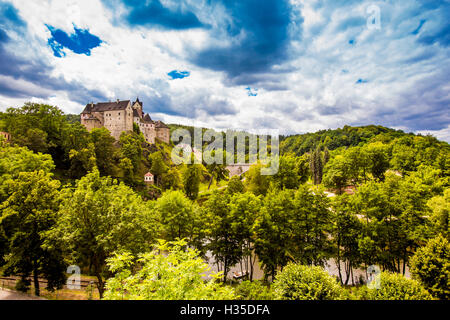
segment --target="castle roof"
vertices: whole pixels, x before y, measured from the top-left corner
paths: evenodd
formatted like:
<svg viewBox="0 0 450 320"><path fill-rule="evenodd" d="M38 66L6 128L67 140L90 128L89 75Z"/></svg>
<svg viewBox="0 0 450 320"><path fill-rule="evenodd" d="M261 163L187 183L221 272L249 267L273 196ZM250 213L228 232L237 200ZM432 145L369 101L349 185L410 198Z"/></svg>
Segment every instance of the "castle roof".
<svg viewBox="0 0 450 320"><path fill-rule="evenodd" d="M130 104L130 100L124 100L126 101L108 102L103 102L95 104L92 103L87 105L82 113L102 112L109 111L125 110L128 106Z"/></svg>
<svg viewBox="0 0 450 320"><path fill-rule="evenodd" d="M137 109L133 109L133 117L137 117L140 118L140 115Z"/></svg>
<svg viewBox="0 0 450 320"><path fill-rule="evenodd" d="M156 124L156 126L154 127L159 128L163 128L168 129L170 128L161 121L157 121Z"/></svg>
<svg viewBox="0 0 450 320"><path fill-rule="evenodd" d="M146 114L143 119L145 122L153 122L149 114Z"/></svg>
<svg viewBox="0 0 450 320"><path fill-rule="evenodd" d="M135 100L134 104L138 103L142 108L143 106L143 102L140 101L138 97L137 96L136 102Z"/></svg>

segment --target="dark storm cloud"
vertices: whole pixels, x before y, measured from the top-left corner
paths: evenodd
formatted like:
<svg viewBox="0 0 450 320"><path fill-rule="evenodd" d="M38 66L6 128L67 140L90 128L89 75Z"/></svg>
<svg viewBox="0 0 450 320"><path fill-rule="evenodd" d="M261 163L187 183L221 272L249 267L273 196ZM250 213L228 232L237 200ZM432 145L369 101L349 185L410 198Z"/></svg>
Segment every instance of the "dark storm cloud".
<svg viewBox="0 0 450 320"><path fill-rule="evenodd" d="M103 3L107 6L113 9L119 4L123 4L127 10L124 18L130 26L138 26L155 27L159 28L179 30L204 27L204 25L192 11L183 8L183 1L178 1L176 7L177 8L168 8L163 5L160 0L149 0L145 1L139 0L121 0L111 1L103 0Z"/></svg>
<svg viewBox="0 0 450 320"><path fill-rule="evenodd" d="M281 63L288 59L289 35L289 26L291 22L291 8L289 2L285 0L268 0L264 1L254 0L243 1L221 0L211 0L212 4L222 3L231 19L229 24L221 27L227 31L227 35L231 40L232 44L224 48L211 47L196 54L192 61L202 67L217 71L223 71L233 83L243 84L241 76L257 74L270 71L273 66ZM250 78L246 85L255 84Z"/></svg>
<svg viewBox="0 0 450 320"><path fill-rule="evenodd" d="M238 111L227 99L212 97L208 95L200 94L178 96L170 95L169 96L168 91L161 90L158 95L152 94L146 95L142 97L142 101L144 101L144 108L146 112L155 113L163 113L169 115L190 118L194 118L202 114L206 114L210 116L235 115Z"/></svg>

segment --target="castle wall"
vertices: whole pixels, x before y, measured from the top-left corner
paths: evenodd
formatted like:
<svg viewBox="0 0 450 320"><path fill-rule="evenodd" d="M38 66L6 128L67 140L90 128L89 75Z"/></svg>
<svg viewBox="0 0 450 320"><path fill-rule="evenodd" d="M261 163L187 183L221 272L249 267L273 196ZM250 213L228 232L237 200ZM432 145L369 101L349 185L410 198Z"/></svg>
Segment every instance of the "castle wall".
<svg viewBox="0 0 450 320"><path fill-rule="evenodd" d="M147 141L151 144L155 144L156 136L156 131L153 124L151 127L145 128L144 131L144 135Z"/></svg>
<svg viewBox="0 0 450 320"><path fill-rule="evenodd" d="M104 111L104 126L110 131L112 136L118 141L122 132L128 132L133 130L133 118L131 106L129 105L126 110L122 110Z"/></svg>
<svg viewBox="0 0 450 320"><path fill-rule="evenodd" d="M88 131L90 132L91 131L95 128L102 128L103 126L101 122L97 119L82 119L81 122L82 126L83 124L87 130Z"/></svg>
<svg viewBox="0 0 450 320"><path fill-rule="evenodd" d="M157 138L167 144L170 144L170 129L166 128L156 128L156 138Z"/></svg>

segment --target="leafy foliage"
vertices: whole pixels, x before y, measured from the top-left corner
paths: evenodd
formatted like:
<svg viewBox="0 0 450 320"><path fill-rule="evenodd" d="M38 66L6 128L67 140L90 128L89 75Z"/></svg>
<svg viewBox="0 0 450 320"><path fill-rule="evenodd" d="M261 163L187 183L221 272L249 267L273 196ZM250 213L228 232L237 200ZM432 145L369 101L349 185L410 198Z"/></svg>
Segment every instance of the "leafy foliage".
<svg viewBox="0 0 450 320"><path fill-rule="evenodd" d="M340 300L343 294L343 290L339 285L335 278L331 277L327 272L320 267L314 267L292 264L290 264L284 268L282 272L278 274L273 285L274 289L275 297L280 300Z"/></svg>
<svg viewBox="0 0 450 320"><path fill-rule="evenodd" d="M220 285L215 281L222 275L212 273L210 281L204 279L205 273L209 271L209 267L199 256L198 251L186 247L186 241L178 241L176 242L163 242L151 253L141 254L136 264L133 257L130 253L117 254L108 260L109 270L116 275L107 281L105 299L110 300L230 300L235 298L235 294L231 288Z"/></svg>
<svg viewBox="0 0 450 320"><path fill-rule="evenodd" d="M75 189L67 188L62 191L62 202L57 225L52 234L54 241L60 240L68 252L74 254L74 260L82 266L91 267L93 274L97 277L99 293L103 294L104 278L108 276L106 266L106 259L117 251L129 251L135 254L147 251L154 241L155 230L154 217L150 207L143 202L131 189L123 184L119 184L110 178L102 178L97 170L78 181Z"/></svg>
<svg viewBox="0 0 450 320"><path fill-rule="evenodd" d="M9 180L9 197L0 206L0 227L6 237L7 241L5 260L5 274L21 275L21 285L19 289L25 291L30 287L26 279L32 273L36 296L40 296L40 290L38 278L42 275L48 280L47 289L52 290L61 288L65 280L65 267L60 248L45 248L44 243L47 237L46 233L57 224L58 192L59 182L51 179L51 176L43 171L37 171L29 173L20 173L17 180Z"/></svg>
<svg viewBox="0 0 450 320"><path fill-rule="evenodd" d="M235 288L235 292L239 300L251 300L255 301L260 300L274 300L274 295L271 287L265 284L260 281L244 281Z"/></svg>
<svg viewBox="0 0 450 320"><path fill-rule="evenodd" d="M448 300L450 296L450 244L448 240L441 235L429 241L425 247L419 248L411 260L411 272L414 278L418 279L433 296L442 299Z"/></svg>
<svg viewBox="0 0 450 320"><path fill-rule="evenodd" d="M380 288L376 288L370 289L365 287L359 292L361 300L432 300L432 297L427 290L422 287L420 283L414 280L408 279L403 275L386 272L382 272L380 276Z"/></svg>

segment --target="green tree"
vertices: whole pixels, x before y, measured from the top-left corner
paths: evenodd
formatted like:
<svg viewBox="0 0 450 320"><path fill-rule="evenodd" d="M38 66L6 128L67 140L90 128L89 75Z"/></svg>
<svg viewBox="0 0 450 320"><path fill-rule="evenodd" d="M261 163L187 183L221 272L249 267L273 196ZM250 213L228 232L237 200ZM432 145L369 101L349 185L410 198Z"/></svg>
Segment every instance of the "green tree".
<svg viewBox="0 0 450 320"><path fill-rule="evenodd" d="M343 297L343 290L338 283L335 278L331 277L325 270L320 267L305 266L293 264L289 264L282 272L278 274L274 283L273 288L276 299L283 300L341 300Z"/></svg>
<svg viewBox="0 0 450 320"><path fill-rule="evenodd" d="M162 177L163 179L163 175L167 173L169 169L167 165L165 164L164 159L161 152L157 152L150 155L151 167L151 173L155 175L156 179L156 182L157 186L161 186L163 182Z"/></svg>
<svg viewBox="0 0 450 320"><path fill-rule="evenodd" d="M277 191L273 190L267 194L264 200L260 216L255 223L254 231L256 236L255 245L255 250L256 254L265 274L265 280L270 275L274 280L277 269L284 267L288 262L292 260L294 250L293 237L293 218L295 215L295 208L293 202L296 193L292 190Z"/></svg>
<svg viewBox="0 0 450 320"><path fill-rule="evenodd" d="M62 131L67 122L61 110L56 107L44 104L30 103L26 103L22 108L10 108L4 113L0 115L1 120L3 120L3 126L12 136L12 142L36 152L48 152L52 155L54 159L60 159L60 150L57 146L61 146L61 137Z"/></svg>
<svg viewBox="0 0 450 320"><path fill-rule="evenodd" d="M165 190L171 190L169 189L175 190L182 189L182 180L180 171L175 167L171 167L163 176L162 179L163 183L162 184L162 188Z"/></svg>
<svg viewBox="0 0 450 320"><path fill-rule="evenodd" d="M119 142L121 146L121 157L120 166L124 172L124 178L128 185L134 185L139 174L141 167L141 162L143 158L143 148L142 146L145 142L143 135L139 135L133 132L129 133L123 132L120 137ZM131 162L132 168L132 172L129 165Z"/></svg>
<svg viewBox="0 0 450 320"><path fill-rule="evenodd" d="M226 169L226 165L218 163L217 164L215 160L214 163L210 164L206 164L206 163L203 164L208 172L209 174L209 182L208 189L209 191L211 187L214 180L215 180L217 184L221 181L226 180L227 179L229 175L229 171ZM210 153L211 158L214 159L216 154L214 149ZM226 155L222 153L223 155L223 159L222 163L226 163Z"/></svg>
<svg viewBox="0 0 450 320"><path fill-rule="evenodd" d="M430 219L434 234L442 233L448 240L450 237L449 221L450 203L450 189L446 189L443 196L436 196L431 199L427 202L427 206L431 209L432 214Z"/></svg>
<svg viewBox="0 0 450 320"><path fill-rule="evenodd" d="M323 160L324 167L327 164L330 159L330 154L329 150L325 145L324 149ZM327 138L329 138L328 136Z"/></svg>
<svg viewBox="0 0 450 320"><path fill-rule="evenodd" d="M441 299L448 300L450 297L450 244L448 240L440 234L439 236L429 241L425 247L419 248L411 260L411 272L414 278L420 281L429 292L434 296Z"/></svg>
<svg viewBox="0 0 450 320"><path fill-rule="evenodd" d="M415 162L416 158L416 150L411 146L398 142L393 145L392 154L392 158L390 162L390 166L395 170L397 170L404 174L410 171L414 171L416 168Z"/></svg>
<svg viewBox="0 0 450 320"><path fill-rule="evenodd" d="M204 169L202 165L195 164L191 165L188 165L183 174L183 180L184 190L186 194L189 199L194 200L198 198L203 170Z"/></svg>
<svg viewBox="0 0 450 320"><path fill-rule="evenodd" d="M9 193L8 199L0 205L0 225L8 240L8 249L5 261L5 274L21 275L20 288L25 291L29 288L28 278L32 273L35 293L40 296L39 276L43 276L48 280L47 289L52 290L61 288L65 280L65 266L60 249L53 247L53 251L43 246L46 239L46 233L56 224L60 182L51 179L51 175L42 171L27 173L20 173L17 180L10 180Z"/></svg>
<svg viewBox="0 0 450 320"><path fill-rule="evenodd" d="M405 276L398 274L386 272L382 272L380 276L380 287L371 289L364 287L359 293L361 300L432 300L432 296L428 292L420 283L414 280L408 279Z"/></svg>
<svg viewBox="0 0 450 320"><path fill-rule="evenodd" d="M95 154L97 167L101 174L105 176L114 176L116 173L116 155L117 151L114 145L116 140L112 137L110 132L106 128L102 128L98 129L94 128L90 133L91 139L94 145Z"/></svg>
<svg viewBox="0 0 450 320"><path fill-rule="evenodd" d="M318 147L311 153L310 160L310 168L312 175L314 184L317 185L322 183L323 171L323 166L324 168L321 152L319 147Z"/></svg>
<svg viewBox="0 0 450 320"><path fill-rule="evenodd" d="M84 176L96 166L96 157L95 146L92 142L91 136L84 126L77 122L76 123L67 125L63 128L61 146L64 151L64 163L68 163L68 176L74 179L78 179Z"/></svg>
<svg viewBox="0 0 450 320"><path fill-rule="evenodd" d="M363 217L364 225L364 237L368 236L373 241L375 252L371 260L388 271L405 273L409 258L425 239L426 235L426 201L433 193L423 192L427 189L422 180L417 177L409 177L403 178L391 173L386 175L386 180L382 183L371 182L360 187L354 199L356 208Z"/></svg>
<svg viewBox="0 0 450 320"><path fill-rule="evenodd" d="M374 178L380 181L384 181L385 177L385 173L389 168L389 158L388 149L389 147L381 142L375 142L365 146L364 149L368 157L370 168L370 172Z"/></svg>
<svg viewBox="0 0 450 320"><path fill-rule="evenodd" d="M296 158L296 170L297 174L299 177L299 183L301 184L306 183L311 175L309 163L309 157L306 153L305 155Z"/></svg>
<svg viewBox="0 0 450 320"><path fill-rule="evenodd" d="M262 170L264 165L260 163L252 165L249 170L246 174L246 182L245 184L248 191L252 192L256 195L266 195L269 189L271 178L270 176L262 175Z"/></svg>
<svg viewBox="0 0 450 320"><path fill-rule="evenodd" d="M325 194L319 190L312 192L307 185L302 185L295 193L292 201L293 209L293 215L289 218L289 222L292 234L293 247L290 249L290 253L295 262L307 265L322 265L332 255L332 247L330 241L330 236L332 225L331 213L329 209L330 205L329 200Z"/></svg>
<svg viewBox="0 0 450 320"><path fill-rule="evenodd" d="M349 165L346 159L342 155L338 155L330 161L325 168L325 175L323 181L325 187L334 190L336 190L338 194L342 194L345 188L347 187L349 178Z"/></svg>
<svg viewBox="0 0 450 320"><path fill-rule="evenodd" d="M237 193L231 197L229 205L229 211L232 220L231 227L231 232L238 239L242 254L241 268L243 263L249 274L250 281L253 281L254 264L256 259L254 257L254 246L255 238L253 229L254 225L260 214L261 206L261 199L253 194L251 193Z"/></svg>
<svg viewBox="0 0 450 320"><path fill-rule="evenodd" d="M108 275L105 260L117 251L128 251L134 254L144 252L149 249L155 240L156 228L155 217L150 206L141 200L141 198L128 187L108 177L101 177L97 169L78 181L75 188L69 188L62 190L63 198L59 214L58 224L52 232L52 238L61 241L66 249L68 254L74 258L74 262L81 266L88 267L97 278L100 296L103 296L104 288L104 280Z"/></svg>
<svg viewBox="0 0 450 320"><path fill-rule="evenodd" d="M237 237L233 229L234 217L231 213L228 206L231 198L227 195L223 195L216 191L215 191L204 204L203 209L205 213L207 228L207 237L209 241L208 249L210 250L217 264L219 269L223 270L224 280L225 282L230 269L242 259L243 253L242 249L243 241L240 237ZM238 228L235 225L235 230Z"/></svg>
<svg viewBox="0 0 450 320"><path fill-rule="evenodd" d="M285 155L280 157L279 162L279 169L277 173L273 176L273 180L276 187L281 190L286 189L296 189L300 185L301 177L298 172L298 163L296 158L292 155Z"/></svg>
<svg viewBox="0 0 450 320"><path fill-rule="evenodd" d="M243 281L234 289L239 300L248 300L252 301L265 300L274 300L274 296L273 291L270 286L267 285L260 281Z"/></svg>
<svg viewBox="0 0 450 320"><path fill-rule="evenodd" d="M8 195L8 181L17 179L20 173L26 172L41 171L48 173L52 172L55 168L55 166L51 156L43 154L37 154L23 147L16 147L9 145L0 146L0 202L4 201Z"/></svg>
<svg viewBox="0 0 450 320"><path fill-rule="evenodd" d="M227 187L226 192L227 193L231 195L238 193L244 193L246 189L242 181L240 176L233 176L230 180Z"/></svg>
<svg viewBox="0 0 450 320"><path fill-rule="evenodd" d="M198 251L186 247L186 241L162 243L154 251L140 255L136 263L134 258L130 253L117 254L108 260L109 269L115 276L107 281L105 297L106 300L232 300L236 297L232 288L221 285L214 281L222 275L212 273L209 280L205 281L203 277L210 269L199 256Z"/></svg>
<svg viewBox="0 0 450 320"><path fill-rule="evenodd" d="M161 226L161 238L168 241L173 241L179 239L188 239L190 245L194 245L202 238L202 234L201 230L202 222L200 219L199 210L195 204L180 191L166 191L156 202L155 207Z"/></svg>
<svg viewBox="0 0 450 320"><path fill-rule="evenodd" d="M336 248L336 263L338 268L339 278L342 284L348 285L350 277L353 282L353 268L359 266L359 244L358 239L363 229L362 223L359 220L355 213L355 210L350 198L348 195L337 196L332 203L333 232L332 233ZM343 280L341 262L344 262L345 280Z"/></svg>

